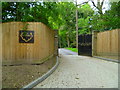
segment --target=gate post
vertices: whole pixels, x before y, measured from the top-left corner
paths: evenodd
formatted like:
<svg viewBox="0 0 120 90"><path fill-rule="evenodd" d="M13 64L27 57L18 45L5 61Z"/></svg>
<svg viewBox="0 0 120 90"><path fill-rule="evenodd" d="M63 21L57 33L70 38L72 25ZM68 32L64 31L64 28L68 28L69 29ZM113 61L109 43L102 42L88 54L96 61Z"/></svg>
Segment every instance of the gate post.
<svg viewBox="0 0 120 90"><path fill-rule="evenodd" d="M97 54L97 33L100 31L92 31L92 56L96 56Z"/></svg>
<svg viewBox="0 0 120 90"><path fill-rule="evenodd" d="M58 30L54 30L54 36L55 40L54 38L55 42L55 53L54 51L55 56L58 56Z"/></svg>

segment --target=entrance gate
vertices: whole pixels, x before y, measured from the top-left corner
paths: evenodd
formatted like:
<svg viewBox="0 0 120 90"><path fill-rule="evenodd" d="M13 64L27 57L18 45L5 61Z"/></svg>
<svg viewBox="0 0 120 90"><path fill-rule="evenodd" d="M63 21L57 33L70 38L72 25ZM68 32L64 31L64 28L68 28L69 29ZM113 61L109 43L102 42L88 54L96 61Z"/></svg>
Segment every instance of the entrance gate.
<svg viewBox="0 0 120 90"><path fill-rule="evenodd" d="M79 35L78 38L78 55L83 55L92 56L92 34L81 34L83 35Z"/></svg>

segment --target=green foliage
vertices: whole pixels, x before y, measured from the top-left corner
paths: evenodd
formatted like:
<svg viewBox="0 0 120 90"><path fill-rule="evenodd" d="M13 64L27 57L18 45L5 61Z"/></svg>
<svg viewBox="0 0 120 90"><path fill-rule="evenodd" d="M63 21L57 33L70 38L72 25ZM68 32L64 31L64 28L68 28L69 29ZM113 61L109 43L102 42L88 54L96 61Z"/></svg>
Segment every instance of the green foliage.
<svg viewBox="0 0 120 90"><path fill-rule="evenodd" d="M85 4L79 7L75 7L77 6L72 2L2 2L2 22L20 21L25 22L41 22L47 25L53 29L58 29L59 31L59 47L63 47L61 48L68 47L75 47L76 41L76 29L75 25L76 21L75 12L77 8L78 10L78 29L79 34L87 34L92 32L92 30L96 30L101 31L109 30L113 29L120 28L120 1L118 2L113 2L109 4L111 5L110 9L103 14L95 13L95 11L91 8L89 4ZM24 29L28 28L27 27L27 25L25 25Z"/></svg>
<svg viewBox="0 0 120 90"><path fill-rule="evenodd" d="M74 45L75 41L75 32L74 34L75 30L75 11L76 7L75 7L74 3L70 2L71 3L67 2L60 2L58 6L59 8L60 14L59 14L61 18L62 21L60 26L59 29L59 47L68 47L72 46L75 47L75 43Z"/></svg>
<svg viewBox="0 0 120 90"><path fill-rule="evenodd" d="M65 48L74 52L78 52L78 49L76 48Z"/></svg>
<svg viewBox="0 0 120 90"><path fill-rule="evenodd" d="M49 21L48 23L49 17L52 17L54 20L57 19L57 10L53 9L56 8L56 3L52 2L54 3L46 2L41 3L33 2L2 2L2 22L18 21L27 22L42 22L47 25L49 25Z"/></svg>
<svg viewBox="0 0 120 90"><path fill-rule="evenodd" d="M84 4L86 5L82 5L81 8L78 8L78 18L79 16L78 23L79 29L78 33L81 34L86 34L91 33L91 23L90 18L93 16L94 12L91 8L89 4Z"/></svg>
<svg viewBox="0 0 120 90"><path fill-rule="evenodd" d="M82 13L82 17L81 14L79 14L79 18L78 22L79 28L79 34L84 34L93 32L91 31L93 30L102 31L109 30L113 29L120 28L120 1L118 2L114 2L110 3L111 6L109 10L108 10L103 14L98 14L100 13L95 14L94 12L90 7L90 6L86 4L87 5L83 5L79 10L78 8L79 12L80 13Z"/></svg>
<svg viewBox="0 0 120 90"><path fill-rule="evenodd" d="M25 23L23 29L21 30L27 30L28 29L28 25L30 25Z"/></svg>
<svg viewBox="0 0 120 90"><path fill-rule="evenodd" d="M95 13L94 12L90 6L89 4L86 4L82 5L82 6L78 8L78 14L79 18L88 18L86 17L91 16Z"/></svg>
<svg viewBox="0 0 120 90"><path fill-rule="evenodd" d="M108 30L119 28L120 28L120 1L118 2L114 2L110 3L111 7L110 10L106 11L103 15L97 15L99 14L93 15L92 19L93 18L92 22L93 30L103 31Z"/></svg>

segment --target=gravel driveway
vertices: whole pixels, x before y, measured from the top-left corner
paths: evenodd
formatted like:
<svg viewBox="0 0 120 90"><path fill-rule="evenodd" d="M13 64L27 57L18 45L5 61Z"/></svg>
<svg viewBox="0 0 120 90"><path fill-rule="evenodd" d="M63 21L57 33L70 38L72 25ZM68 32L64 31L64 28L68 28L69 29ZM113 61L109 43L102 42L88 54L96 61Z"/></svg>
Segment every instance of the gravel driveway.
<svg viewBox="0 0 120 90"><path fill-rule="evenodd" d="M60 49L59 50L59 54L62 55L78 55L78 53L71 51L67 49L62 48Z"/></svg>
<svg viewBox="0 0 120 90"><path fill-rule="evenodd" d="M60 63L58 67L54 73L52 74L45 80L36 86L35 88L118 88L118 63L106 61L99 59L94 58L85 56L71 55L64 55L60 53L61 54L59 59Z"/></svg>

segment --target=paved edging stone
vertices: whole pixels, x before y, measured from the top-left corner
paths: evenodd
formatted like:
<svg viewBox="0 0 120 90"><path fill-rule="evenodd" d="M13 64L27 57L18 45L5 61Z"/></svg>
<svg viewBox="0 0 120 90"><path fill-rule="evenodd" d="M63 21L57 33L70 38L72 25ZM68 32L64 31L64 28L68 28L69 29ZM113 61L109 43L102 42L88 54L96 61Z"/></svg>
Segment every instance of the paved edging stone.
<svg viewBox="0 0 120 90"><path fill-rule="evenodd" d="M20 90L24 90L28 88L32 88L44 80L49 76L55 71L59 64L58 56L57 55L56 63L49 71L42 76L32 82L20 89Z"/></svg>
<svg viewBox="0 0 120 90"><path fill-rule="evenodd" d="M95 58L101 59L114 62L119 63L120 63L119 60L114 59L102 58L104 57L92 56Z"/></svg>

